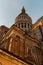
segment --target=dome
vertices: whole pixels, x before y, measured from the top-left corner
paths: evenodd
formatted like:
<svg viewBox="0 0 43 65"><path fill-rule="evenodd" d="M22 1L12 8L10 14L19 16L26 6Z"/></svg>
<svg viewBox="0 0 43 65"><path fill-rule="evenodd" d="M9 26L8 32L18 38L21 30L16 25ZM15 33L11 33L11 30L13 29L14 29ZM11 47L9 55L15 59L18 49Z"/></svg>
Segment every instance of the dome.
<svg viewBox="0 0 43 65"><path fill-rule="evenodd" d="M20 14L16 17L15 22L16 26L22 28L22 30L24 25L26 29L27 24L29 28L29 25L32 26L32 21L31 17L27 14L25 8L23 7ZM25 29L24 28L24 30L25 30Z"/></svg>
<svg viewBox="0 0 43 65"><path fill-rule="evenodd" d="M29 23L32 23L32 19L31 18L26 12L24 7L23 7L20 14L16 17L15 21L18 22L18 20L26 20L24 19L29 20Z"/></svg>

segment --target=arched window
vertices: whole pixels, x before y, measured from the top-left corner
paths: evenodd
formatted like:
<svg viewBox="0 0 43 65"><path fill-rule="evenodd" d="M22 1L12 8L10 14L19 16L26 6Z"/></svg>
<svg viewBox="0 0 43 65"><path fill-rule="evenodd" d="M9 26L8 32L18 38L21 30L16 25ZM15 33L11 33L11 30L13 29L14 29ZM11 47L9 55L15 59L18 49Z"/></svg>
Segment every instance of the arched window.
<svg viewBox="0 0 43 65"><path fill-rule="evenodd" d="M25 24L25 29L26 27L26 22Z"/></svg>
<svg viewBox="0 0 43 65"><path fill-rule="evenodd" d="M32 56L31 55L31 49L29 48L27 48L27 51L28 55Z"/></svg>
<svg viewBox="0 0 43 65"><path fill-rule="evenodd" d="M23 23L21 23L21 27L23 28Z"/></svg>
<svg viewBox="0 0 43 65"><path fill-rule="evenodd" d="M28 27L29 29L29 25L28 23Z"/></svg>
<svg viewBox="0 0 43 65"><path fill-rule="evenodd" d="M32 50L28 49L28 54L31 55L31 51Z"/></svg>
<svg viewBox="0 0 43 65"><path fill-rule="evenodd" d="M18 23L18 27L20 28L20 23Z"/></svg>

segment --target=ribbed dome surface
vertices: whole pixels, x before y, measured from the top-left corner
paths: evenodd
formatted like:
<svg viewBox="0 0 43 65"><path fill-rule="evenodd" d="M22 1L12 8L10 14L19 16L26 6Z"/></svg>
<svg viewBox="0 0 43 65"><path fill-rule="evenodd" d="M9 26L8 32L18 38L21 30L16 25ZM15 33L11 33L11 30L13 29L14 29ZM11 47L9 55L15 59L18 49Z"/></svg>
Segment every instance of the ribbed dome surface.
<svg viewBox="0 0 43 65"><path fill-rule="evenodd" d="M29 21L27 22L32 23L32 19L31 18L26 12L24 7L23 6L21 13L17 16L15 20L16 22L15 23L19 21L19 22L22 21Z"/></svg>

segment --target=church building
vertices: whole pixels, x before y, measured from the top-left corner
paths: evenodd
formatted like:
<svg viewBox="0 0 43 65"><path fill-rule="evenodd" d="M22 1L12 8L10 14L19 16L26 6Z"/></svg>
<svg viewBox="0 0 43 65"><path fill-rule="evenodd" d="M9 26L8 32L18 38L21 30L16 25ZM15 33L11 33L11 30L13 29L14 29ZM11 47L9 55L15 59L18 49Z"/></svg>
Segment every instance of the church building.
<svg viewBox="0 0 43 65"><path fill-rule="evenodd" d="M4 65L4 64L4 60L7 59L8 60L12 62L12 64L10 64L10 62L9 63L9 64L10 65L43 65L43 16L37 20L35 24L32 23L32 19L26 12L25 8L23 7L20 14L16 17L15 22L10 28L7 28L7 27L3 25L4 26L0 26L0 55L2 58L1 57L0 59L0 63L3 63L0 65ZM5 59L4 56L3 55L5 55ZM2 62L1 59L3 60ZM8 62L7 60L6 63ZM17 62L18 64L15 63ZM5 64L6 65L8 65L8 64ZM8 57L9 55L9 59ZM11 59L12 57L12 61ZM14 62L15 64L13 64Z"/></svg>

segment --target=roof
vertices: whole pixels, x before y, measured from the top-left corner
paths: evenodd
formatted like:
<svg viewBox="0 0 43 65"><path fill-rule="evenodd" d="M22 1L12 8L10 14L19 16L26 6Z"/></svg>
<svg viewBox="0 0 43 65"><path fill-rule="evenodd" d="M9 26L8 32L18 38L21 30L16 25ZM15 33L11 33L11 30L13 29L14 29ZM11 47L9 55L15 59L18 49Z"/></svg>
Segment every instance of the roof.
<svg viewBox="0 0 43 65"><path fill-rule="evenodd" d="M40 25L42 25L43 21L42 22L43 19L43 15L42 18L41 16L33 26L31 30L33 30Z"/></svg>
<svg viewBox="0 0 43 65"><path fill-rule="evenodd" d="M6 34L3 38L1 42L2 42L6 39L7 39L14 33L15 35L19 35L22 39L24 39L23 34L24 36L25 31L24 33L21 29L18 28L14 25L13 25ZM14 32L14 31L15 31L16 32Z"/></svg>
<svg viewBox="0 0 43 65"><path fill-rule="evenodd" d="M0 48L0 51L1 49L3 53L4 52L11 55L11 56L15 57L24 62L28 64L33 65L33 63L25 60L25 59L22 58L12 53L7 50L3 49Z"/></svg>

